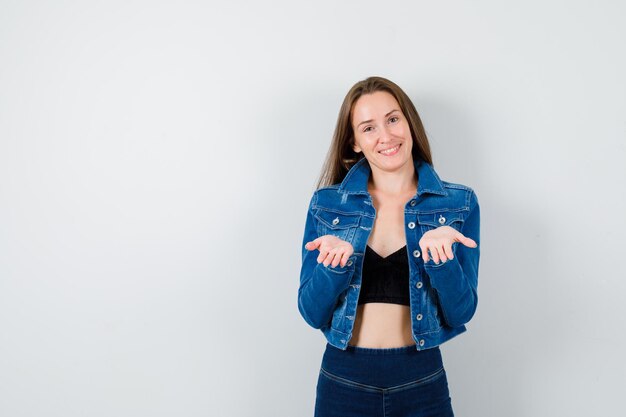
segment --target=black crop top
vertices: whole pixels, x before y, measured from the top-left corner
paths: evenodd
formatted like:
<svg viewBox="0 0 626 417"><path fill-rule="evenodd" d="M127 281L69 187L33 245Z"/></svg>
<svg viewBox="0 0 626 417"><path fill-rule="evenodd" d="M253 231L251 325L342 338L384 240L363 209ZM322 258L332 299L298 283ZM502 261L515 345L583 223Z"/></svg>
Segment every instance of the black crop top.
<svg viewBox="0 0 626 417"><path fill-rule="evenodd" d="M409 289L409 269L406 245L395 252L383 258L366 244L366 249L364 257L363 265L361 289L359 295L358 304L362 304L370 302L382 302L406 305L410 306Z"/></svg>

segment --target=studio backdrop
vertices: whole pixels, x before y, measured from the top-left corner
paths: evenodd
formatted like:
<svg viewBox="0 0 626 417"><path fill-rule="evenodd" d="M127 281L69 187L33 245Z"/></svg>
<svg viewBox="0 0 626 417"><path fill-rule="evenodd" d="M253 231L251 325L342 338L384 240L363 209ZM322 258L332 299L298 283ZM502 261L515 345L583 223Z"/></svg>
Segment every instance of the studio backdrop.
<svg viewBox="0 0 626 417"><path fill-rule="evenodd" d="M481 246L477 311L465 333L441 346L454 409L458 416L531 417L619 415L626 379L624 236L626 231L626 81L624 4L617 1L474 1L470 2L280 1L5 1L0 1L0 415L5 417L312 416L316 383L325 340L321 332L308 326L298 312L297 295L306 209L327 153L340 105L351 84L372 75L388 78L403 88L415 103L428 135L436 169L444 180L471 185L481 200Z"/></svg>

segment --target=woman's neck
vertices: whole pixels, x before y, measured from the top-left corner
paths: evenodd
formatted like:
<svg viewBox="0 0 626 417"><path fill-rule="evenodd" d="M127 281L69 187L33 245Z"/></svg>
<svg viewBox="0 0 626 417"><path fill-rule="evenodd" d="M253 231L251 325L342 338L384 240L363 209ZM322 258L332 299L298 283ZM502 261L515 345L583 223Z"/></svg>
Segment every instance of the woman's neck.
<svg viewBox="0 0 626 417"><path fill-rule="evenodd" d="M371 193L390 195L403 195L410 194L412 195L416 193L418 179L413 164L408 163L397 171L389 172L373 169L368 181L368 191Z"/></svg>

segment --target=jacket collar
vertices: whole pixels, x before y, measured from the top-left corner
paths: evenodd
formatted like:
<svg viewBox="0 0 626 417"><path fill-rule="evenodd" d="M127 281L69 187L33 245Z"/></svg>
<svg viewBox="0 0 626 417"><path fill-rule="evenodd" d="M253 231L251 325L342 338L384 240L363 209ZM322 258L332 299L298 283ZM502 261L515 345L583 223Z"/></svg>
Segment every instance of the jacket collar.
<svg viewBox="0 0 626 417"><path fill-rule="evenodd" d="M371 171L369 163L365 157L352 166L341 183L339 187L338 191L342 193L355 194L368 194L367 184ZM414 158L414 167L418 174L418 178L417 197L424 193L429 193L443 195L447 195L440 178L431 165L422 160Z"/></svg>

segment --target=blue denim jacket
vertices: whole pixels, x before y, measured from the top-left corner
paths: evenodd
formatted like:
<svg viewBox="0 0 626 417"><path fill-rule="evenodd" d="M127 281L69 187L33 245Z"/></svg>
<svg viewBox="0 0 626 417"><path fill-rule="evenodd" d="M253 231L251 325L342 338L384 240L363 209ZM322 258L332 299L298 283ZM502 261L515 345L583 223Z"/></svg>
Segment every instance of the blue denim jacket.
<svg viewBox="0 0 626 417"><path fill-rule="evenodd" d="M441 180L430 164L416 159L414 163L418 176L417 194L407 202L404 209L406 240L410 274L409 283L412 334L418 351L434 347L467 330L465 325L473 316L477 306L477 289L480 246L479 227L480 221L479 206L476 194L471 187ZM298 311L310 326L321 330L330 344L344 351L352 335L361 283L364 252L377 214L366 186L372 169L363 157L349 171L341 183L321 188L314 192L309 204L302 245L302 263L298 296ZM431 258L424 264L418 243L424 233L443 225L452 227L474 240L478 246L472 249L458 242L452 244L454 258L437 264ZM329 233L353 244L354 252L343 267L339 264L335 267L317 262L318 250L309 251L303 246L308 242Z"/></svg>

